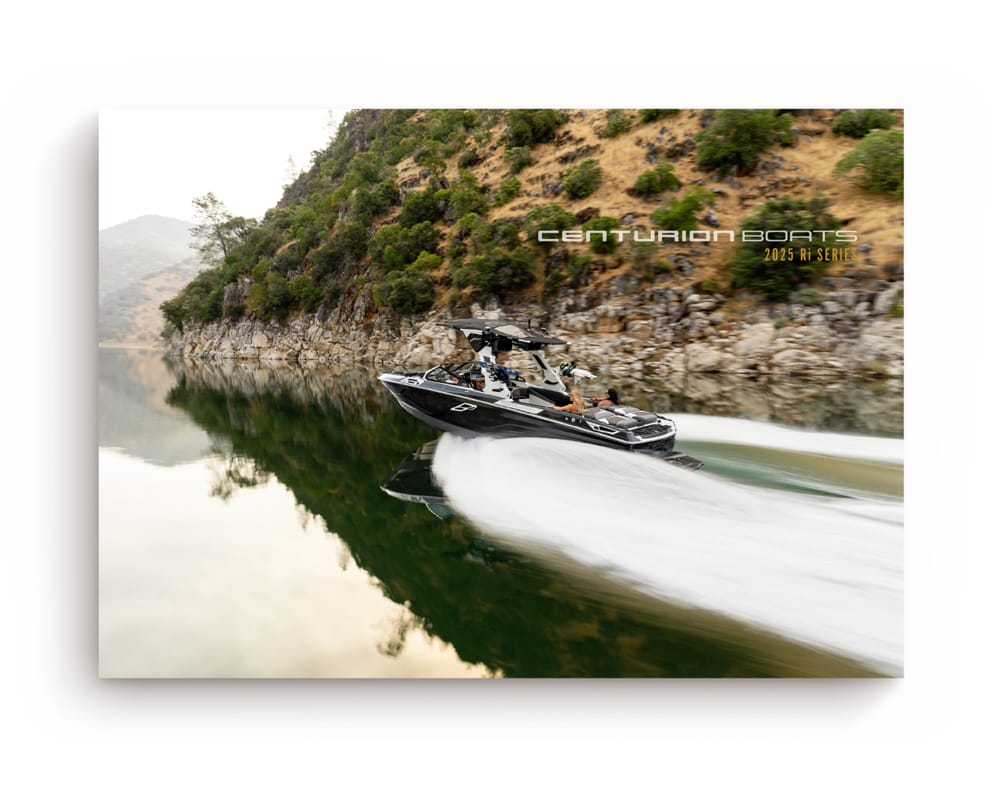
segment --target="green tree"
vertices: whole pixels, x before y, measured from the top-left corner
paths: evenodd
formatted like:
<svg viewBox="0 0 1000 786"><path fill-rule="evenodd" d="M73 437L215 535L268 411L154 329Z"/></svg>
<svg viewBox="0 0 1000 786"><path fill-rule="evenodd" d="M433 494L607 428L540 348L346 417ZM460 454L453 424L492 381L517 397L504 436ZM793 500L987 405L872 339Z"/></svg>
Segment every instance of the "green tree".
<svg viewBox="0 0 1000 786"><path fill-rule="evenodd" d="M474 257L466 264L453 272L453 281L458 286L473 286L479 294L503 296L511 291L528 286L536 279L533 271L537 257L527 248L521 247L513 250L493 248L486 254Z"/></svg>
<svg viewBox="0 0 1000 786"><path fill-rule="evenodd" d="M855 178L859 186L874 193L886 193L902 199L904 187L904 135L902 131L893 129L872 131L838 162L835 168L836 173L842 175L856 169L862 170Z"/></svg>
<svg viewBox="0 0 1000 786"><path fill-rule="evenodd" d="M397 221L402 227L409 227L419 223L426 222L433 223L442 218L445 212L444 200L433 190L429 188L421 192L412 192L406 195Z"/></svg>
<svg viewBox="0 0 1000 786"><path fill-rule="evenodd" d="M232 215L211 191L200 197L195 197L192 201L199 222L190 230L195 242L190 246L197 250L203 263L214 265L233 252L240 243L245 240L258 223L254 220Z"/></svg>
<svg viewBox="0 0 1000 786"><path fill-rule="evenodd" d="M639 115L640 121L644 123L651 122L679 114L679 109L639 109Z"/></svg>
<svg viewBox="0 0 1000 786"><path fill-rule="evenodd" d="M772 145L789 140L791 120L787 114L779 114L772 110L723 110L716 113L710 126L698 135L698 165L701 170L746 175L753 171L762 152Z"/></svg>
<svg viewBox="0 0 1000 786"><path fill-rule="evenodd" d="M597 217L583 224L581 228L584 233L584 238L588 238L586 232L605 232L605 236L595 235L589 239L590 249L596 253L604 255L614 252L617 245L617 237L608 231L620 227L620 223L617 219L610 217Z"/></svg>
<svg viewBox="0 0 1000 786"><path fill-rule="evenodd" d="M521 181L515 177L509 177L504 179L500 182L494 199L494 203L499 206L507 203L511 201L519 195L522 187Z"/></svg>
<svg viewBox="0 0 1000 786"><path fill-rule="evenodd" d="M285 317L294 301L293 295L287 278L279 273L269 272L265 278L266 291L265 300L265 308L266 316L281 318Z"/></svg>
<svg viewBox="0 0 1000 786"><path fill-rule="evenodd" d="M478 183L477 179L471 172L462 171L447 193L447 199L454 212L455 218L460 218L465 215L471 213L483 214L488 210L488 206L484 187Z"/></svg>
<svg viewBox="0 0 1000 786"><path fill-rule="evenodd" d="M889 129L897 123L896 119L889 110L879 109L866 109L862 110L846 110L838 114L832 124L832 129L835 134L848 136L859 139L863 138L871 131L877 129Z"/></svg>
<svg viewBox="0 0 1000 786"><path fill-rule="evenodd" d="M614 109L606 111L606 123L599 135L604 138L613 138L628 130L631 126L631 121L623 111L619 109Z"/></svg>
<svg viewBox="0 0 1000 786"><path fill-rule="evenodd" d="M557 204L550 204L537 207L528 212L525 217L525 229L530 240L536 243L542 243L539 239L539 231L547 230L563 231L575 225L576 221L575 216Z"/></svg>
<svg viewBox="0 0 1000 786"><path fill-rule="evenodd" d="M552 141L555 137L557 128L569 119L566 113L551 109L538 109L536 110L508 110L507 115L507 131L505 139L508 148L521 147L530 147L535 144Z"/></svg>
<svg viewBox="0 0 1000 786"><path fill-rule="evenodd" d="M397 313L404 314L412 314L425 311L433 305L434 299L433 280L424 272L407 270L390 272L382 283L376 286L375 291L377 300Z"/></svg>
<svg viewBox="0 0 1000 786"><path fill-rule="evenodd" d="M642 173L637 179L633 187L634 191L643 196L650 196L668 190L676 190L680 185L680 181L675 175L671 164L664 164Z"/></svg>
<svg viewBox="0 0 1000 786"><path fill-rule="evenodd" d="M422 222L409 228L392 223L379 231L368 244L368 251L376 265L390 270L403 268L416 260L422 251L435 253L440 239L440 233L428 222Z"/></svg>
<svg viewBox="0 0 1000 786"><path fill-rule="evenodd" d="M753 290L773 300L786 299L794 288L813 281L828 264L825 249L836 248L837 244L823 238L820 232L836 230L842 223L826 210L828 203L824 198L815 198L807 201L784 197L766 202L741 224L741 232L754 231L788 234L795 233L799 239L777 242L773 241L741 242L730 263L730 280L733 288Z"/></svg>
<svg viewBox="0 0 1000 786"><path fill-rule="evenodd" d="M596 191L601 182L603 173L597 159L587 159L579 165L570 167L562 174L561 182L563 189L568 198L575 200L591 194Z"/></svg>
<svg viewBox="0 0 1000 786"><path fill-rule="evenodd" d="M294 277L288 285L293 301L299 305L304 312L308 312L315 309L322 297L322 292L318 289L310 276L306 274L301 274Z"/></svg>
<svg viewBox="0 0 1000 786"><path fill-rule="evenodd" d="M702 209L705 205L714 201L714 195L705 188L698 186L692 186L680 197L675 199L668 205L653 212L651 219L660 229L675 231L691 231L697 228L697 220L696 213Z"/></svg>
<svg viewBox="0 0 1000 786"><path fill-rule="evenodd" d="M511 175L515 175L533 163L530 151L527 147L509 147L504 154L504 161L510 168Z"/></svg>

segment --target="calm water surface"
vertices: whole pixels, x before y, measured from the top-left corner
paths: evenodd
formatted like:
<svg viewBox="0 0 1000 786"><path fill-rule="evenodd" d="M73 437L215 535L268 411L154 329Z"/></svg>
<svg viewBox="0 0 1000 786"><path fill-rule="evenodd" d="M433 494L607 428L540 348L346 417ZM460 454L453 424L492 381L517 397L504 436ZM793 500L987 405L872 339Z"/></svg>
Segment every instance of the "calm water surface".
<svg viewBox="0 0 1000 786"><path fill-rule="evenodd" d="M366 370L347 375L277 365L206 363L163 358L151 351L100 350L100 666L102 676L370 677L676 676L864 676L902 671L902 415L900 391L878 387L776 385L712 378L678 380L657 391L624 388L631 403L679 414L680 448L707 461L703 471L692 473L600 448L540 440L461 440L440 436L404 413Z"/></svg>

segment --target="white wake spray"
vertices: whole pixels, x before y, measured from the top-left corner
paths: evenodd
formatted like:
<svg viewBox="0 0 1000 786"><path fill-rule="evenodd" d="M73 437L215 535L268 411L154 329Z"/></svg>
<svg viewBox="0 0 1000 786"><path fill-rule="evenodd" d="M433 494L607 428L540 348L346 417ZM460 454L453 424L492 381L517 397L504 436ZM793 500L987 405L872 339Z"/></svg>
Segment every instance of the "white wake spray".
<svg viewBox="0 0 1000 786"><path fill-rule="evenodd" d="M433 472L452 505L485 531L530 550L532 544L559 550L570 558L675 603L707 609L817 647L862 660L886 672L899 673L902 661L903 534L901 501L837 499L743 486L708 474L681 469L652 458L565 441L526 438L465 440L446 434L435 453ZM901 453L901 442L825 435L813 445L869 460L891 460ZM781 441L789 430L773 427ZM781 449L796 447L783 441Z"/></svg>

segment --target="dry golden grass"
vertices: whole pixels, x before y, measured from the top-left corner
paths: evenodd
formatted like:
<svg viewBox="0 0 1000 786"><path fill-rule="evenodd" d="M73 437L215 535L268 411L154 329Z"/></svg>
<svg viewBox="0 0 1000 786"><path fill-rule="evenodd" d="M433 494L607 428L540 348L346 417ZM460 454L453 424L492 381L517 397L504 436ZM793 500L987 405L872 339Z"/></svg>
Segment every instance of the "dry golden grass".
<svg viewBox="0 0 1000 786"><path fill-rule="evenodd" d="M570 120L557 130L557 140L531 148L533 163L515 176L522 182L521 194L508 204L491 209L488 218L522 217L536 206L554 203L575 214L585 209L597 209L601 215L618 218L633 216L632 228L641 231L651 229L650 214L678 195L670 192L648 200L627 193L640 174L663 162L671 163L683 189L695 184L724 191L711 208L720 224L719 229L738 231L741 222L764 201L786 195L806 199L819 195L829 199L829 211L858 233L858 243L869 243L874 249L868 254L858 254L859 263L869 257L879 267L887 263L903 263L903 203L891 197L867 194L846 178L833 175L836 162L856 144L856 140L833 135L829 125L835 114L832 110L815 110L798 115L792 122L801 132L794 147L773 147L764 156L780 156L785 163L766 175L729 178L719 183L695 168L695 153L669 161L660 155L654 165L646 160L649 144L660 151L698 135L701 110L682 110L679 114L649 123L640 123L637 110L624 110L634 125L612 140L599 136L605 124L604 110L568 110ZM733 246L722 242L706 244L679 244L662 252L685 254L693 266L694 282L712 278L724 283ZM596 192L579 200L544 194L544 189L558 183L566 169L588 158L598 159L604 176ZM494 192L502 179L511 175L504 161L505 146L497 143L502 129L494 128L491 142L481 146L487 155L469 170ZM607 262L608 269L590 285L597 287L629 264L621 250ZM408 158L397 166L398 182L414 182L422 168ZM456 158L449 161L443 175L452 182L459 174ZM845 267L846 262L832 263L828 272L834 276ZM540 298L543 284L541 274L532 294ZM572 161L559 160L576 151L580 154ZM690 255L695 246L703 255ZM897 114L902 129L902 111Z"/></svg>

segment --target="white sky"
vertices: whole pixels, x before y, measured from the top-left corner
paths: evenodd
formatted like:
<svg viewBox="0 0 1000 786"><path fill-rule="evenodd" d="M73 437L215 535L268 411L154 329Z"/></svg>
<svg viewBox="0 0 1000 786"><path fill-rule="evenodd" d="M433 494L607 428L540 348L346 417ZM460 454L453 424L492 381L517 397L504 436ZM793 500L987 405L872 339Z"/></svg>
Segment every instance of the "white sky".
<svg viewBox="0 0 1000 786"><path fill-rule="evenodd" d="M281 198L283 186L290 181L287 160L291 156L298 171L311 165L311 151L325 149L345 110L324 108L224 109L133 109L101 110L99 117L99 228L104 229L142 215L153 214L193 221L192 199L211 190L236 216L259 217ZM328 127L332 111L333 128Z"/></svg>

